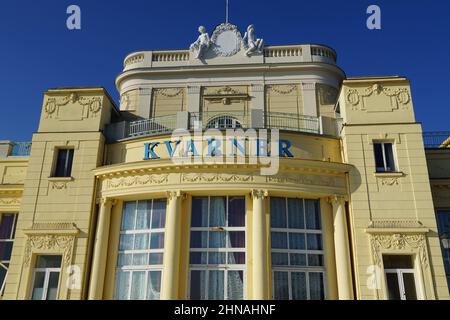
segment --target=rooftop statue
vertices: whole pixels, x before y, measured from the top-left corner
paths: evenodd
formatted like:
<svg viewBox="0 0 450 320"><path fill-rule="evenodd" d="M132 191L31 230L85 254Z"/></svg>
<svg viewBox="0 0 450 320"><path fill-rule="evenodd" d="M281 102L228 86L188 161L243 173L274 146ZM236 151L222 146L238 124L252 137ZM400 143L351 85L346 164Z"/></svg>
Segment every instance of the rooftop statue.
<svg viewBox="0 0 450 320"><path fill-rule="evenodd" d="M196 59L201 59L206 51L209 49L210 45L210 38L204 26L200 26L198 29L200 35L197 40L193 43L191 44L190 49L192 51L197 50Z"/></svg>
<svg viewBox="0 0 450 320"><path fill-rule="evenodd" d="M246 42L246 43L248 47L245 53L247 56L251 56L254 53L263 53L264 41L263 39L257 39L255 35L255 32L254 25L252 24L248 26L247 31L243 37L243 41Z"/></svg>

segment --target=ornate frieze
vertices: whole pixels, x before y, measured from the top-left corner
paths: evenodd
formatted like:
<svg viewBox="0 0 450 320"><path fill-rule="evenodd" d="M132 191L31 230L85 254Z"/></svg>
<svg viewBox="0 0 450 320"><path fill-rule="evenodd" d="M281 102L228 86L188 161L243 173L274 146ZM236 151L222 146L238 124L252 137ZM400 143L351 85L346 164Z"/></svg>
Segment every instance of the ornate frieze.
<svg viewBox="0 0 450 320"><path fill-rule="evenodd" d="M44 107L44 111L47 118L60 118L60 108L65 106L69 104L77 104L83 107L83 118L96 117L99 113L102 107L101 101L101 97L83 97L73 92L66 96L61 98L49 97Z"/></svg>
<svg viewBox="0 0 450 320"><path fill-rule="evenodd" d="M288 95L294 92L298 87L298 85L294 84L290 85L272 85L268 87L271 91L280 95Z"/></svg>
<svg viewBox="0 0 450 320"><path fill-rule="evenodd" d="M279 183L286 184L284 183L293 184L301 184L331 187L344 187L344 182L343 178L337 177L317 175L295 174L281 174L274 176L268 176L265 180L269 183Z"/></svg>
<svg viewBox="0 0 450 320"><path fill-rule="evenodd" d="M21 203L21 198L0 198L0 205L12 206L13 205L20 205Z"/></svg>
<svg viewBox="0 0 450 320"><path fill-rule="evenodd" d="M253 181L253 176L251 175L234 174L218 173L183 173L181 178L182 182L196 183L197 182L249 182Z"/></svg>
<svg viewBox="0 0 450 320"><path fill-rule="evenodd" d="M380 84L375 84L371 86L362 90L353 89L349 89L346 93L346 98L347 102L351 105L353 110L365 110L372 111L367 109L367 103L366 99L373 96L384 96L390 99L391 103L391 109L398 109L400 105L404 109L408 109L408 104L411 100L410 94L407 88L402 88L392 89L384 86Z"/></svg>
<svg viewBox="0 0 450 320"><path fill-rule="evenodd" d="M41 235L32 235L28 237L25 247L25 253L23 263L25 267L29 267L31 260L33 251L38 250L41 252L46 252L50 253L57 252L61 252L63 256L63 262L68 266L71 262L72 256L75 236L71 235L64 235L46 234Z"/></svg>
<svg viewBox="0 0 450 320"><path fill-rule="evenodd" d="M112 178L107 180L106 187L108 189L117 189L121 188L141 186L154 185L160 185L168 182L169 174L149 174L145 175L136 175L116 178Z"/></svg>

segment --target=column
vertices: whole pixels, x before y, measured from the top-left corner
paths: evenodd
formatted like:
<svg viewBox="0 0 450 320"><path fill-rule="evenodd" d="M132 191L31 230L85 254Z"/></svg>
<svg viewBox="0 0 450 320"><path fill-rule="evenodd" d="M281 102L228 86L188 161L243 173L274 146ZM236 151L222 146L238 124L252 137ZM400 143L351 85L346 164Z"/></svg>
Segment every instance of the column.
<svg viewBox="0 0 450 320"><path fill-rule="evenodd" d="M181 202L183 194L179 191L168 191L167 196L166 225L165 232L165 238L163 266L161 300L173 300L178 299L178 293L180 253L180 232Z"/></svg>
<svg viewBox="0 0 450 320"><path fill-rule="evenodd" d="M112 199L102 198L98 200L100 206L97 221L97 227L95 236L94 251L91 268L91 272L89 290L89 300L101 300L103 297L103 288L104 284L108 245L111 214L111 208L113 204Z"/></svg>
<svg viewBox="0 0 450 320"><path fill-rule="evenodd" d="M339 300L353 300L352 273L350 259L349 239L348 236L347 224L345 212L345 200L343 197L335 196L331 198L331 202L333 210L334 224L334 242L335 246L336 268Z"/></svg>
<svg viewBox="0 0 450 320"><path fill-rule="evenodd" d="M253 259L253 300L260 300L267 299L267 288L268 290L267 281L268 281L267 274L267 255L266 232L265 201L266 197L268 196L268 192L264 190L252 190L253 206L253 228L252 232L253 236L252 239L253 253L252 251Z"/></svg>

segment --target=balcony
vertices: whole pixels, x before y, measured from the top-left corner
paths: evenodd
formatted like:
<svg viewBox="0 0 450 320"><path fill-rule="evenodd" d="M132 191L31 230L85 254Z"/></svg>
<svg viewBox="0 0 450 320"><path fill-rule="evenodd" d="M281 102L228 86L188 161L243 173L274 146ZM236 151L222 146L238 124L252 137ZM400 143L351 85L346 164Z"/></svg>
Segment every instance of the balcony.
<svg viewBox="0 0 450 320"><path fill-rule="evenodd" d="M22 142L4 141L0 141L0 158L13 157L26 157L30 156L31 148L31 142Z"/></svg>
<svg viewBox="0 0 450 320"><path fill-rule="evenodd" d="M261 63L281 63L304 62L312 63L317 62L335 65L337 58L336 52L329 47L322 45L311 45L272 46L265 47L260 60L257 60ZM192 57L192 53L188 50L169 50L167 51L142 51L129 54L124 60L124 72L129 70L145 68L156 68L179 67L194 65L199 63Z"/></svg>
<svg viewBox="0 0 450 320"><path fill-rule="evenodd" d="M164 135L171 134L175 129L195 130L220 129L218 130L233 129L248 129L252 128L259 129L274 129L311 134L317 134L337 137L339 130L339 119L274 112L266 113L261 110L252 110L252 113L238 112L180 112L176 115L161 116L143 120L135 121L125 121L109 124L105 130L105 134L109 143L121 140L142 137Z"/></svg>
<svg viewBox="0 0 450 320"><path fill-rule="evenodd" d="M449 149L450 151L450 131L448 132L424 132L423 134L423 138L425 149Z"/></svg>

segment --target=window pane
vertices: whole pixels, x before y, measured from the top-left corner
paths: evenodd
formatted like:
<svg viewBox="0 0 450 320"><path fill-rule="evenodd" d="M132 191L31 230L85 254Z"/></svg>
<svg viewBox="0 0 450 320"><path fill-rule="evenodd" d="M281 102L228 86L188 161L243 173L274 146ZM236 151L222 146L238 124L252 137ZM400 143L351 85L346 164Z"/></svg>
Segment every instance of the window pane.
<svg viewBox="0 0 450 320"><path fill-rule="evenodd" d="M134 201L132 202L128 202L124 203L122 220L121 229L123 231L129 230L133 230L134 228L136 213L136 204L138 204Z"/></svg>
<svg viewBox="0 0 450 320"><path fill-rule="evenodd" d="M65 175L66 177L70 177L72 173L73 159L74 155L74 151L73 149L69 149L68 152L67 167L66 165Z"/></svg>
<svg viewBox="0 0 450 320"><path fill-rule="evenodd" d="M193 197L192 200L192 208L191 223L191 227L207 227L208 225L208 198L206 197Z"/></svg>
<svg viewBox="0 0 450 320"><path fill-rule="evenodd" d="M225 227L226 223L226 197L211 197L210 200L210 227Z"/></svg>
<svg viewBox="0 0 450 320"><path fill-rule="evenodd" d="M306 266L306 255L304 254L290 254L290 265L295 266Z"/></svg>
<svg viewBox="0 0 450 320"><path fill-rule="evenodd" d="M145 272L142 271L132 272L131 293L130 299L133 300L144 300L145 298Z"/></svg>
<svg viewBox="0 0 450 320"><path fill-rule="evenodd" d="M134 249L137 250L144 250L148 248L149 244L149 234L145 233L146 234L136 234L135 236L134 245ZM123 238L126 238L124 237L129 235L124 235Z"/></svg>
<svg viewBox="0 0 450 320"><path fill-rule="evenodd" d="M160 298L161 284L161 271L152 271L148 273L147 294L147 300L159 300Z"/></svg>
<svg viewBox="0 0 450 320"><path fill-rule="evenodd" d="M271 232L271 244L272 248L279 249L286 249L288 248L287 241L287 233L281 232Z"/></svg>
<svg viewBox="0 0 450 320"><path fill-rule="evenodd" d="M226 248L226 232L224 231L213 231L209 233L209 248Z"/></svg>
<svg viewBox="0 0 450 320"><path fill-rule="evenodd" d="M391 300L401 300L397 273L386 273L387 286L388 292L388 299Z"/></svg>
<svg viewBox="0 0 450 320"><path fill-rule="evenodd" d="M245 264L245 253L243 252L232 252L228 253L228 264Z"/></svg>
<svg viewBox="0 0 450 320"><path fill-rule="evenodd" d="M55 176L58 177L65 177L66 171L66 162L68 154L68 150L64 149L61 149L57 150L57 161L55 171Z"/></svg>
<svg viewBox="0 0 450 320"><path fill-rule="evenodd" d="M208 299L211 300L223 300L224 298L224 271L216 270L211 270L210 272L209 270L208 292Z"/></svg>
<svg viewBox="0 0 450 320"><path fill-rule="evenodd" d="M8 270L9 265L10 264L4 263L0 265L0 296L2 295L2 291L1 291L3 287L4 283L6 279L6 275Z"/></svg>
<svg viewBox="0 0 450 320"><path fill-rule="evenodd" d="M379 172L384 172L385 170L384 165L382 148L382 144L378 143L374 143L374 151L375 159L376 171Z"/></svg>
<svg viewBox="0 0 450 320"><path fill-rule="evenodd" d="M207 253L205 252L191 252L190 255L190 264L207 264Z"/></svg>
<svg viewBox="0 0 450 320"><path fill-rule="evenodd" d="M281 265L288 265L288 254L286 253L272 253L272 265L278 266Z"/></svg>
<svg viewBox="0 0 450 320"><path fill-rule="evenodd" d="M151 235L151 239L150 248L153 249L163 249L164 247L164 233L152 233Z"/></svg>
<svg viewBox="0 0 450 320"><path fill-rule="evenodd" d="M13 242L11 241L4 241L0 242L0 261L9 261L11 257L13 245Z"/></svg>
<svg viewBox="0 0 450 320"><path fill-rule="evenodd" d="M128 300L128 295L130 284L130 272L117 271L116 275L115 292L115 299L120 300Z"/></svg>
<svg viewBox="0 0 450 320"><path fill-rule="evenodd" d="M417 296L415 282L415 278L413 273L403 273L403 282L405 290L406 300L417 300Z"/></svg>
<svg viewBox="0 0 450 320"><path fill-rule="evenodd" d="M137 208L136 229L135 227L136 230L149 229L150 227L150 217L151 205L151 201L138 201Z"/></svg>
<svg viewBox="0 0 450 320"><path fill-rule="evenodd" d="M228 232L229 240L228 247L231 248L245 248L245 231L230 231L232 232Z"/></svg>
<svg viewBox="0 0 450 320"><path fill-rule="evenodd" d="M243 271L228 271L227 290L228 300L242 300L243 298L243 287L244 289L243 280Z"/></svg>
<svg viewBox="0 0 450 320"><path fill-rule="evenodd" d="M304 250L305 248L305 234L301 233L290 233L289 236L289 249L300 250Z"/></svg>
<svg viewBox="0 0 450 320"><path fill-rule="evenodd" d="M409 255L383 255L383 264L385 269L395 269L399 268L404 269L410 269L414 268L413 256Z"/></svg>
<svg viewBox="0 0 450 320"><path fill-rule="evenodd" d="M133 234L124 234L120 236L119 245L119 249L120 251L129 250L133 250L134 236Z"/></svg>
<svg viewBox="0 0 450 320"><path fill-rule="evenodd" d="M13 214L1 214L0 217L0 240L5 239L10 239L12 238L14 223L14 219L15 215Z"/></svg>
<svg viewBox="0 0 450 320"><path fill-rule="evenodd" d="M245 225L245 198L243 197L230 197L229 199L228 212L228 226L233 227L244 227Z"/></svg>
<svg viewBox="0 0 450 320"><path fill-rule="evenodd" d="M45 256L41 255L43 256L38 256L37 261L36 268L59 268L61 267L61 263L62 257L57 255L47 256Z"/></svg>
<svg viewBox="0 0 450 320"><path fill-rule="evenodd" d="M319 202L316 200L305 200L306 212L306 223L307 229L314 230L320 230L321 228L320 212L319 207Z"/></svg>
<svg viewBox="0 0 450 320"><path fill-rule="evenodd" d="M193 231L191 232L190 243L190 247L193 248L207 248L208 232Z"/></svg>
<svg viewBox="0 0 450 320"><path fill-rule="evenodd" d="M304 215L303 200L301 199L288 199L288 216L289 228L296 229L304 229Z"/></svg>
<svg viewBox="0 0 450 320"><path fill-rule="evenodd" d="M286 202L285 198L272 197L274 198L270 198L270 208L271 224L271 228L286 228L287 226L286 215Z"/></svg>
<svg viewBox="0 0 450 320"><path fill-rule="evenodd" d="M288 276L288 272L274 272L273 276L274 278L274 286L273 291L275 301L276 300L289 300L289 291Z"/></svg>
<svg viewBox="0 0 450 320"><path fill-rule="evenodd" d="M309 275L310 298L312 300L324 300L325 296L324 295L324 284L323 273L315 272L310 272Z"/></svg>
<svg viewBox="0 0 450 320"><path fill-rule="evenodd" d="M219 252L221 253L215 252L210 252L208 255L208 263L211 264L217 265L218 264L226 264L226 253L224 252Z"/></svg>
<svg viewBox="0 0 450 320"><path fill-rule="evenodd" d="M393 147L391 143L386 143L384 144L385 148L385 152L386 160L387 171L395 171L395 164L393 151Z"/></svg>
<svg viewBox="0 0 450 320"><path fill-rule="evenodd" d="M43 298L43 294L45 278L45 272L35 272L33 288L32 296L31 299L34 300L42 300Z"/></svg>
<svg viewBox="0 0 450 320"><path fill-rule="evenodd" d="M160 200L154 200L153 202L152 223L152 228L155 229L161 229L165 228L166 208L166 201L167 200L164 199Z"/></svg>
<svg viewBox="0 0 450 320"><path fill-rule="evenodd" d="M322 236L319 234L308 234L307 237L307 245L308 250L321 250L323 249L322 244Z"/></svg>
<svg viewBox="0 0 450 320"><path fill-rule="evenodd" d="M130 265L132 264L132 254L119 254L118 257L118 266L120 267Z"/></svg>
<svg viewBox="0 0 450 320"><path fill-rule="evenodd" d="M48 284L47 296L46 299L49 300L56 300L57 298L57 294L59 279L60 273L58 272L50 272Z"/></svg>
<svg viewBox="0 0 450 320"><path fill-rule="evenodd" d="M308 266L324 266L323 255L317 254L309 254L308 257Z"/></svg>
<svg viewBox="0 0 450 320"><path fill-rule="evenodd" d="M150 253L149 258L149 265L162 265L163 263L163 253Z"/></svg>
<svg viewBox="0 0 450 320"><path fill-rule="evenodd" d="M205 286L206 282L206 271L191 271L190 286L190 299L195 300L205 300L206 298Z"/></svg>
<svg viewBox="0 0 450 320"><path fill-rule="evenodd" d="M132 264L136 266L140 266L147 265L148 258L148 254L146 253L140 253L136 254L133 254L133 262Z"/></svg>
<svg viewBox="0 0 450 320"><path fill-rule="evenodd" d="M292 296L292 300L307 300L307 292L306 277L306 273L302 272L292 272L291 274Z"/></svg>

